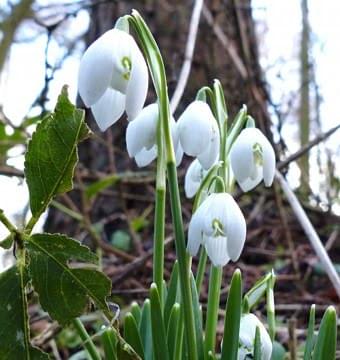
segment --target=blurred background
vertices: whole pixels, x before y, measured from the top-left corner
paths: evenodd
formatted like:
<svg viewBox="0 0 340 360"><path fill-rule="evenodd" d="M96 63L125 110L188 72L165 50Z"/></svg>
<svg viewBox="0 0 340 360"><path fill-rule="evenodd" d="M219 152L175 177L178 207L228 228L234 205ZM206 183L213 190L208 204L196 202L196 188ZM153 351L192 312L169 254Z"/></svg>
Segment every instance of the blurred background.
<svg viewBox="0 0 340 360"><path fill-rule="evenodd" d="M298 196L337 268L340 272L340 199L340 131L330 134L329 130L339 127L340 61L339 22L340 2L329 0L209 0L203 5L191 70L185 92L175 113L176 119L194 98L198 89L218 78L224 87L229 116L232 120L242 105L246 104L257 125L273 143L281 170ZM77 75L80 58L88 45L113 26L117 18L136 8L148 23L159 45L165 61L170 97L174 92L183 62L191 14L195 2L187 0L152 0L132 1L86 0L72 1L34 0L0 1L0 206L15 223L23 224L29 213L28 195L23 172L27 141L41 117L53 109L62 86L67 83L71 100L84 107L77 95ZM140 171L126 153L125 134L127 122L124 117L104 134L100 132L88 111L87 121L94 133L79 149L80 163L76 171L74 191L55 200L39 226L50 232L64 232L85 243L102 254L104 272L112 279L114 301L123 308L134 299L144 299L152 277L152 239L154 204L154 165ZM236 266L243 271L246 289L260 276L272 268L277 272L276 303L280 338L288 347L289 335L285 325L293 320L296 336L300 336L305 325L310 304L317 303L320 315L327 304L338 305L339 301L333 288L277 183L272 188L266 189L261 185L249 194L235 193L240 205L247 218L248 232L245 249L238 263L225 266L224 283L226 287ZM175 258L169 208L166 253L167 277ZM186 200L182 191L184 221L187 225L191 215L192 201ZM0 270L11 264L12 253L0 249ZM179 169L181 185L191 159L185 158ZM317 138L321 141L295 159L294 155ZM150 86L147 103L154 102L155 94ZM37 330L45 326L44 319L33 323ZM7 231L0 225L1 239ZM207 287L201 299L204 305Z"/></svg>

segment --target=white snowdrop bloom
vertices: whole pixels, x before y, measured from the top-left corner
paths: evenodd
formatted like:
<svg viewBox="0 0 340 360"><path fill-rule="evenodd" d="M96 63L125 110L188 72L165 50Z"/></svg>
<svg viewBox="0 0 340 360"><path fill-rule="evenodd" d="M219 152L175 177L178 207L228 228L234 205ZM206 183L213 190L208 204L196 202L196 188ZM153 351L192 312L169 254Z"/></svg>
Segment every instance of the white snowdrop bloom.
<svg viewBox="0 0 340 360"><path fill-rule="evenodd" d="M134 157L138 166L143 167L151 163L157 156L157 130L158 116L159 112L157 103L153 103L142 109L135 119L129 122L126 132L126 141L128 153L130 157ZM176 163L179 164L183 156L183 152L180 147L177 131L177 125L174 119L171 117L171 127L172 137L176 155Z"/></svg>
<svg viewBox="0 0 340 360"><path fill-rule="evenodd" d="M197 254L200 244L205 245L207 253L214 266L225 266L230 260L237 261L243 248L246 236L246 223L243 215L239 207L231 195L227 193L213 193L206 198L193 215L189 225L188 236L188 241L187 248L189 253L193 256Z"/></svg>
<svg viewBox="0 0 340 360"><path fill-rule="evenodd" d="M187 198L192 198L197 192L203 179L207 172L207 171L203 169L200 163L196 158L190 165L187 170L185 177L184 186L185 193Z"/></svg>
<svg viewBox="0 0 340 360"><path fill-rule="evenodd" d="M105 33L89 46L81 59L78 78L78 85L79 93L86 106L91 108L96 121L100 129L104 131L118 120L125 110L130 120L134 118L142 109L146 98L148 85L148 73L147 66L141 52L132 36L125 32L115 28Z"/></svg>
<svg viewBox="0 0 340 360"><path fill-rule="evenodd" d="M260 332L261 348L261 360L270 360L272 352L272 343L269 335L264 326L258 318L253 314L249 313L242 316L240 324L239 347L238 358L240 360L244 360L248 359L248 354L250 359L252 354L253 356L256 330L256 327L259 327Z"/></svg>
<svg viewBox="0 0 340 360"><path fill-rule="evenodd" d="M230 152L231 167L234 174L235 178L243 191L246 192L257 186L263 179L266 187L271 186L275 173L275 153L272 146L268 140L258 128L247 128L242 130L232 146Z"/></svg>
<svg viewBox="0 0 340 360"><path fill-rule="evenodd" d="M213 115L209 106L205 102L196 100L188 106L178 120L180 144L187 155L197 157L203 168L207 170L214 164L219 154L220 140L218 125L216 120Z"/></svg>

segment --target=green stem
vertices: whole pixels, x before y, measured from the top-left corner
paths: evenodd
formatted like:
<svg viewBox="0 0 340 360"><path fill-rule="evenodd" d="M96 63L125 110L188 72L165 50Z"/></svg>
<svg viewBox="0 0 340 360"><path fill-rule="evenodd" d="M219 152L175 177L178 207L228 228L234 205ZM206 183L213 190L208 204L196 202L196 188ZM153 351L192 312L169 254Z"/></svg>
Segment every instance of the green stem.
<svg viewBox="0 0 340 360"><path fill-rule="evenodd" d="M186 336L188 348L189 359L193 360L197 358L196 338L193 312L193 308L190 284L190 273L189 262L187 260L183 225L181 207L178 187L176 166L173 162L167 163L170 195L172 213L175 232L175 242L178 259L180 279L181 292L183 303L183 310L185 322Z"/></svg>
<svg viewBox="0 0 340 360"><path fill-rule="evenodd" d="M160 303L163 304L163 287L164 265L164 244L165 204L165 188L157 188L156 191L155 217L154 226L154 243L153 247L154 251L153 262L153 281L157 287L160 299Z"/></svg>
<svg viewBox="0 0 340 360"><path fill-rule="evenodd" d="M39 218L37 218L33 216L32 216L26 226L24 231L25 231L26 234L30 234L32 231Z"/></svg>
<svg viewBox="0 0 340 360"><path fill-rule="evenodd" d="M87 332L83 324L79 318L77 318L72 321L73 325L75 328L83 343L83 345L87 351L90 356L92 360L101 360L101 357L96 348L91 338Z"/></svg>
<svg viewBox="0 0 340 360"><path fill-rule="evenodd" d="M206 269L207 257L207 253L204 247L202 246L201 248L199 261L197 273L196 278L196 283L197 293L200 294L201 287L203 282L205 270Z"/></svg>
<svg viewBox="0 0 340 360"><path fill-rule="evenodd" d="M16 232L16 228L5 215L2 209L0 209L0 221L11 233Z"/></svg>
<svg viewBox="0 0 340 360"><path fill-rule="evenodd" d="M211 266L209 284L208 303L206 319L205 336L205 359L208 359L208 355L209 351L215 352L216 332L219 305L220 293L222 277L222 267L216 267L212 265Z"/></svg>

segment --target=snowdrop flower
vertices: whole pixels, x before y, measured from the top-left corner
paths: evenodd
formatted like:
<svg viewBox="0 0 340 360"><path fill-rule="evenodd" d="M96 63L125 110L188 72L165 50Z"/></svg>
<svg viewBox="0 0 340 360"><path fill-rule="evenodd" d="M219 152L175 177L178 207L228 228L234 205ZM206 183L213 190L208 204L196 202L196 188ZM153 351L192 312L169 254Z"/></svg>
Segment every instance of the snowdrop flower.
<svg viewBox="0 0 340 360"><path fill-rule="evenodd" d="M207 171L203 169L200 163L196 158L190 165L187 170L185 177L184 186L185 193L187 198L192 198L197 192L203 179L207 172Z"/></svg>
<svg viewBox="0 0 340 360"><path fill-rule="evenodd" d="M246 192L257 186L263 178L266 187L271 186L274 178L275 170L275 154L273 148L268 140L258 128L245 128L240 134L235 141L231 148L230 154L231 166L235 177L242 190Z"/></svg>
<svg viewBox="0 0 340 360"><path fill-rule="evenodd" d="M157 156L157 148L156 144L157 140L157 130L158 116L159 112L157 103L154 103L147 106L140 112L136 118L129 123L126 132L126 141L128 153L130 157L134 157L138 166L143 167L151 163ZM182 161L183 152L179 144L177 124L172 117L171 120L171 127L172 137L176 155L176 160L177 166Z"/></svg>
<svg viewBox="0 0 340 360"><path fill-rule="evenodd" d="M81 60L78 79L80 95L86 106L91 108L96 121L100 129L104 131L118 120L125 110L129 119L133 119L140 111L144 104L147 92L148 84L148 72L146 64L142 54L132 36L125 32L115 28L106 32L93 43L90 46L85 52Z"/></svg>
<svg viewBox="0 0 340 360"><path fill-rule="evenodd" d="M206 198L193 215L189 225L188 236L188 241L187 248L189 253L193 256L197 254L200 244L205 245L207 253L214 266L224 266L231 260L236 262L239 257L243 248L246 236L246 223L243 214L235 201L231 195L227 193L213 193Z"/></svg>
<svg viewBox="0 0 340 360"><path fill-rule="evenodd" d="M180 117L178 121L180 142L183 149L187 155L197 157L200 163L205 170L208 170L215 162L219 152L220 140L219 131L216 119L214 117L207 103L196 100L189 105Z"/></svg>
<svg viewBox="0 0 340 360"><path fill-rule="evenodd" d="M261 321L253 314L249 313L242 316L240 324L240 331L239 346L238 359L243 360L248 359L248 354L250 359L253 354L256 330L256 327L259 327L260 332L261 348L261 360L270 360L272 352L272 343L270 337Z"/></svg>

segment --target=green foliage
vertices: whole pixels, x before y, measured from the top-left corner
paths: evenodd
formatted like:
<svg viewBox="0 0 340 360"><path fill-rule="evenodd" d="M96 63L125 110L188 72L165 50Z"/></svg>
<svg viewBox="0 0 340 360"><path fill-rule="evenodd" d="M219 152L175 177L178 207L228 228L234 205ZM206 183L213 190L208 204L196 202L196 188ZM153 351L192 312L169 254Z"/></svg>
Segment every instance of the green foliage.
<svg viewBox="0 0 340 360"><path fill-rule="evenodd" d="M30 345L29 337L29 329L27 309L25 305L25 289L28 279L26 275L20 271L16 265L0 274L0 317L1 321L0 334L0 359L4 360L21 359L42 360L49 359L49 356L38 349Z"/></svg>
<svg viewBox="0 0 340 360"><path fill-rule="evenodd" d="M141 358L144 358L144 352L142 342L135 319L131 313L127 313L124 320L124 337L125 339L132 347Z"/></svg>
<svg viewBox="0 0 340 360"><path fill-rule="evenodd" d="M111 244L115 247L119 249L127 252L131 250L131 238L129 234L125 231L121 230L116 230L112 235L111 240Z"/></svg>
<svg viewBox="0 0 340 360"><path fill-rule="evenodd" d="M146 299L143 306L142 310L141 319L139 327L139 331L141 338L145 356L145 359L149 359L151 360L153 358L152 337L151 315L151 307L150 300Z"/></svg>
<svg viewBox="0 0 340 360"><path fill-rule="evenodd" d="M33 215L36 219L44 211L54 196L68 191L72 189L72 180L74 169L78 159L77 150L77 144L89 136L89 130L84 121L84 111L75 108L70 102L67 96L67 89L64 87L58 101L54 112L45 118L38 125L36 130L29 144L25 159L25 174L29 190L30 198L30 207Z"/></svg>
<svg viewBox="0 0 340 360"><path fill-rule="evenodd" d="M310 310L309 321L308 326L307 337L305 347L304 356L304 360L310 360L311 358L315 342L315 338L316 338L314 333L315 323L315 305L312 305L311 309Z"/></svg>
<svg viewBox="0 0 340 360"><path fill-rule="evenodd" d="M256 330L255 336L254 349L254 360L261 360L261 342L260 329L257 325Z"/></svg>
<svg viewBox="0 0 340 360"><path fill-rule="evenodd" d="M320 326L313 353L312 359L315 360L325 360L323 359L335 360L336 356L337 332L337 319L336 312L333 306L329 306L322 319Z"/></svg>
<svg viewBox="0 0 340 360"><path fill-rule="evenodd" d="M221 360L238 360L238 350L240 322L242 310L242 281L241 272L238 270L236 270L233 275L227 301L225 318L223 340L222 352L221 356Z"/></svg>
<svg viewBox="0 0 340 360"><path fill-rule="evenodd" d="M86 247L81 245L76 241L65 236L56 234L36 234L27 239L26 244L29 256L29 273L32 278L32 282L35 289L39 295L39 299L44 310L48 311L51 317L63 325L83 313L87 305L90 297L100 309L107 313L109 312L105 299L110 293L111 284L108 278L102 273L92 268L85 267L77 268L72 268L68 265L68 261L72 259L93 263L97 263L97 257Z"/></svg>

